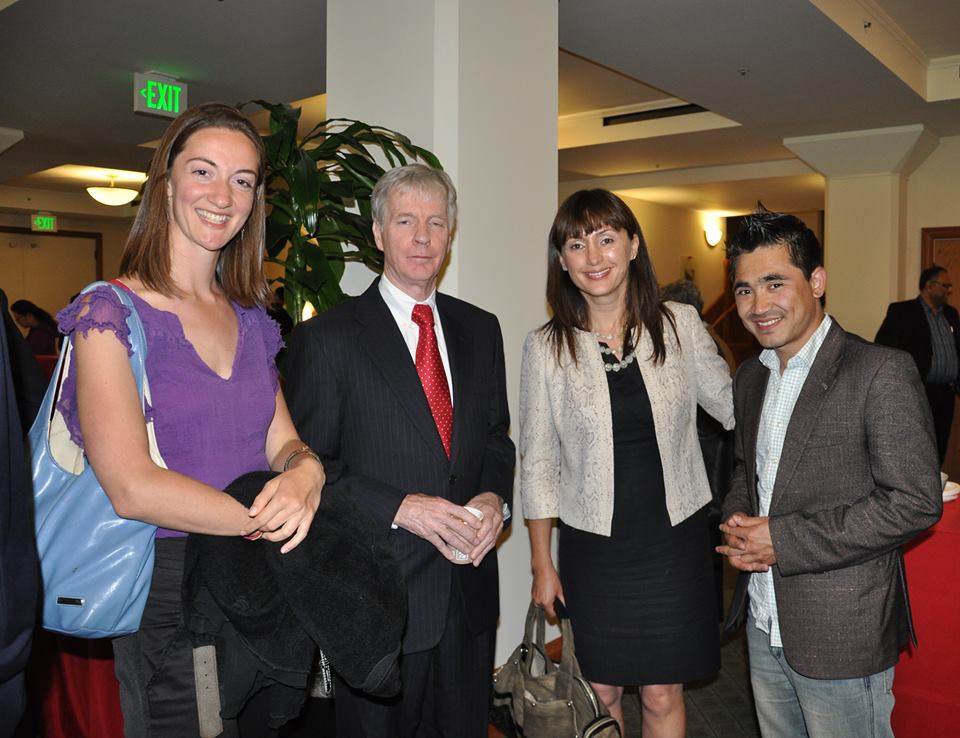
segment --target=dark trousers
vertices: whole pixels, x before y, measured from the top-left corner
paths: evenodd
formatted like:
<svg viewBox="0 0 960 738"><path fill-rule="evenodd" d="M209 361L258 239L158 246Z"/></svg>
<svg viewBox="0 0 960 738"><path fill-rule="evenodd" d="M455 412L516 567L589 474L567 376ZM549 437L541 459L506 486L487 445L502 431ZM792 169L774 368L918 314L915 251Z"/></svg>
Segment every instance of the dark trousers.
<svg viewBox="0 0 960 738"><path fill-rule="evenodd" d="M192 637L185 625L182 609L182 586L186 538L157 538L153 577L140 628L136 633L114 639L115 672L119 683L125 738L193 738L200 735L194 675ZM269 705L264 692L259 692L249 700L239 718L232 720L224 719L221 738L271 738L278 732L267 727Z"/></svg>
<svg viewBox="0 0 960 738"><path fill-rule="evenodd" d="M444 633L439 643L430 650L402 655L401 660L402 695L392 700L379 700L354 691L338 678L336 682L335 702L338 738L486 738L488 729L488 714L495 641L495 630L475 634L469 633L460 597L454 585L452 592Z"/></svg>
<svg viewBox="0 0 960 738"><path fill-rule="evenodd" d="M120 696L125 738L163 738L175 736L190 737L199 735L192 654L192 642L183 622L181 592L186 538L181 538L157 539L154 569L150 592L138 633L114 639L115 670L120 688Z"/></svg>
<svg viewBox="0 0 960 738"><path fill-rule="evenodd" d="M20 672L6 682L0 683L0 738L9 738L15 734L26 706L26 695L24 673Z"/></svg>
<svg viewBox="0 0 960 738"><path fill-rule="evenodd" d="M940 463L942 465L946 455L950 432L954 413L955 393L952 385L940 384L925 384L924 386L933 418L934 427Z"/></svg>

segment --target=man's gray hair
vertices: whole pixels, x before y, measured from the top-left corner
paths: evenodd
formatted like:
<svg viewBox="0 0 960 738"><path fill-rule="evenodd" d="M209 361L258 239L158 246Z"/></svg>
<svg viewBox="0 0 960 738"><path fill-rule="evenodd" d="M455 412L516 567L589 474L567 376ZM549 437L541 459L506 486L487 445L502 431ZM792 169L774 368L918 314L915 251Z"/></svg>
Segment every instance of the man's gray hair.
<svg viewBox="0 0 960 738"><path fill-rule="evenodd" d="M423 193L433 191L440 191L446 194L448 228L452 234L455 227L457 216L457 193L452 181L444 171L417 162L388 170L377 182L371 194L371 206L374 219L382 227L385 221L387 205L390 197L394 192L405 192L413 189Z"/></svg>

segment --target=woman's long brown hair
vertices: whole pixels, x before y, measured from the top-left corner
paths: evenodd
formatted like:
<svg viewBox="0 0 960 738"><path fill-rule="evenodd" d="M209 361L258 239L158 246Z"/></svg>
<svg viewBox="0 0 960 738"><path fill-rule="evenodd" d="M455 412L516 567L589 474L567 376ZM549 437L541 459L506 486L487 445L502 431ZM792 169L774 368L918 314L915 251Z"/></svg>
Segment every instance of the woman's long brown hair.
<svg viewBox="0 0 960 738"><path fill-rule="evenodd" d="M676 328L673 315L660 299L659 288L642 232L634 214L620 198L605 189L579 190L566 199L557 212L549 236L546 298L554 316L542 327L552 340L559 362L566 351L574 362L578 361L575 339L575 329L589 330L586 300L561 265L560 258L564 245L570 238L581 238L604 228L626 231L629 238L638 237L639 245L636 257L629 262L625 314L625 353L632 349L642 330L649 334L653 347L651 358L655 363L663 363L666 356L666 345L664 339L664 321L668 322L676 337Z"/></svg>
<svg viewBox="0 0 960 738"><path fill-rule="evenodd" d="M221 249L217 266L217 279L228 298L244 306L265 304L270 291L263 270L265 227L265 155L262 142L255 128L236 108L220 103L206 103L186 110L166 129L151 163L140 206L127 240L120 264L120 274L136 276L147 288L168 296L177 296L179 291L172 278L169 233L170 222L167 189L170 167L193 133L208 128L218 128L241 132L252 142L258 158L257 184L250 215L238 234Z"/></svg>

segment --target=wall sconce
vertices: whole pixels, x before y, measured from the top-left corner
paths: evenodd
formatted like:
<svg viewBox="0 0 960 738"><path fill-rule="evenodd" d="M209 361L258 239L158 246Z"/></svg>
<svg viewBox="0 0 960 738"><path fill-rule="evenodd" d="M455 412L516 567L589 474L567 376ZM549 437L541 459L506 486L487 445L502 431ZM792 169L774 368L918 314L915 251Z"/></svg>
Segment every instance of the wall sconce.
<svg viewBox="0 0 960 738"><path fill-rule="evenodd" d="M707 245L712 248L718 245L723 238L723 230L717 226L711 226L704 229L704 235Z"/></svg>
<svg viewBox="0 0 960 738"><path fill-rule="evenodd" d="M110 206L119 206L127 204L137 197L138 191L133 189L114 186L117 175L112 174L108 174L107 177L111 183L108 187L100 186L92 186L86 187L86 191L93 199L102 204Z"/></svg>

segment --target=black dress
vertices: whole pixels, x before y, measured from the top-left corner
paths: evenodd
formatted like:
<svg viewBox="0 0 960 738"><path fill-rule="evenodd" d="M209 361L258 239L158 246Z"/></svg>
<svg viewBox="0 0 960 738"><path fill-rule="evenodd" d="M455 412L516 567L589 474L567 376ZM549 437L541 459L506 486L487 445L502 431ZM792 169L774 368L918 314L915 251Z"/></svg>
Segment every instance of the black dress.
<svg viewBox="0 0 960 738"><path fill-rule="evenodd" d="M705 507L676 526L671 526L666 507L663 475L650 403L637 361L619 372L607 372L612 411L615 475L615 497L611 536L606 538L561 524L559 535L559 572L574 633L577 655L585 678L595 682L614 685L674 684L707 678L718 672L720 666L718 618ZM603 356L607 363L615 362L612 356Z"/></svg>

